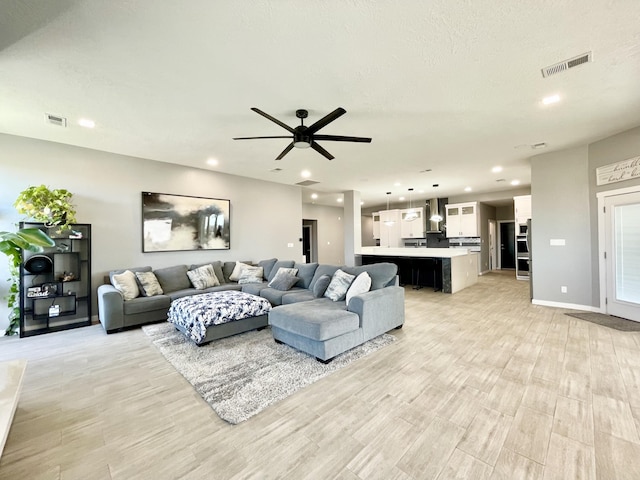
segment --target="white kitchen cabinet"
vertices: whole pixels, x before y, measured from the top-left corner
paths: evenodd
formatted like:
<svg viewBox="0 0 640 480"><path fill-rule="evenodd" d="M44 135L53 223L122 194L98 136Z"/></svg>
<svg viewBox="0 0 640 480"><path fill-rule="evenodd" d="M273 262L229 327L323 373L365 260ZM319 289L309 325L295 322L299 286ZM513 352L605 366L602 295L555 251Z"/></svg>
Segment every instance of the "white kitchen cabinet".
<svg viewBox="0 0 640 480"><path fill-rule="evenodd" d="M478 202L467 202L456 204L446 204L446 221L447 231L446 235L448 238L457 237L479 237L479 227Z"/></svg>
<svg viewBox="0 0 640 480"><path fill-rule="evenodd" d="M401 226L400 227L401 216L399 209L380 211L380 247L401 247L402 245L400 232Z"/></svg>
<svg viewBox="0 0 640 480"><path fill-rule="evenodd" d="M400 232L402 238L425 238L425 228L424 207L418 207L414 208L400 210L401 217ZM415 212L418 217L412 220L407 220L407 218L411 218L410 213Z"/></svg>
<svg viewBox="0 0 640 480"><path fill-rule="evenodd" d="M517 224L526 224L528 219L532 219L531 195L527 195L523 196L514 196L514 211L515 219Z"/></svg>
<svg viewBox="0 0 640 480"><path fill-rule="evenodd" d="M380 212L376 212L372 214L373 222L372 226L373 232L373 238L376 239L380 239Z"/></svg>

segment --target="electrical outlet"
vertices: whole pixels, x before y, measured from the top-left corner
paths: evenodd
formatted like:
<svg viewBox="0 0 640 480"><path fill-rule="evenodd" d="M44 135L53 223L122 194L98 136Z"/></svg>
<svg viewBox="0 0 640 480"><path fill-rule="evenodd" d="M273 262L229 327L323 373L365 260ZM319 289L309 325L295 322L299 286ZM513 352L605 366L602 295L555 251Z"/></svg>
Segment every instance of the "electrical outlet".
<svg viewBox="0 0 640 480"><path fill-rule="evenodd" d="M567 286L561 286L561 293L567 293Z"/></svg>

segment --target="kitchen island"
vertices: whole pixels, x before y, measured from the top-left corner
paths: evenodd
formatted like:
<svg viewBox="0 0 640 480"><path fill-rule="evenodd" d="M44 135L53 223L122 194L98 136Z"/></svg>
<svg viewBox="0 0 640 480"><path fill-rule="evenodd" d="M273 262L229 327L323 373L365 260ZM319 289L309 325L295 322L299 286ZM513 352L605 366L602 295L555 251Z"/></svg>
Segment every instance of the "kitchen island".
<svg viewBox="0 0 640 480"><path fill-rule="evenodd" d="M398 248L376 247L362 247L356 254L356 258L362 264L385 262L395 263L398 267L401 285L413 285L415 289L427 286L446 293L455 293L478 282L478 257L476 253L462 248L451 249L447 248Z"/></svg>

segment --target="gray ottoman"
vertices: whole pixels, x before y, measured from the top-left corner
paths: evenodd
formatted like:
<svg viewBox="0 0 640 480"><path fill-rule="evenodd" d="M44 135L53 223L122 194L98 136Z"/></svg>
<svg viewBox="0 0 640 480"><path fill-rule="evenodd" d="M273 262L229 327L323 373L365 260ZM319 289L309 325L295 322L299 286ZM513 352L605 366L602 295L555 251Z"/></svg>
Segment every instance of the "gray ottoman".
<svg viewBox="0 0 640 480"><path fill-rule="evenodd" d="M355 313L346 310L345 302L334 302L326 298L316 300L280 306L272 309L269 313L269 321L274 339L311 355L323 363L327 363L337 355L362 343L364 338L359 316Z"/></svg>

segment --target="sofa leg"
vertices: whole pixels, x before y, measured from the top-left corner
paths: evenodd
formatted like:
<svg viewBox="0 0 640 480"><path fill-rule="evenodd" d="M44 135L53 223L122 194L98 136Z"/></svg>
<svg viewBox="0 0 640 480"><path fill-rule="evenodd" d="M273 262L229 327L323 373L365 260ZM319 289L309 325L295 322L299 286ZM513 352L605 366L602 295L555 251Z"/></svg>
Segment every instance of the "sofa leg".
<svg viewBox="0 0 640 480"><path fill-rule="evenodd" d="M279 340L274 338L274 341L278 344L282 344L285 343Z"/></svg>
<svg viewBox="0 0 640 480"><path fill-rule="evenodd" d="M400 325L394 328L397 330L398 330L403 328L403 324Z"/></svg>
<svg viewBox="0 0 640 480"><path fill-rule="evenodd" d="M331 362L336 357L329 358L331 359L324 360L317 357L315 357L317 361L321 363L326 365L327 364Z"/></svg>
<svg viewBox="0 0 640 480"><path fill-rule="evenodd" d="M263 327L259 327L255 330L257 331L260 331L266 329L267 327L265 326L261 326Z"/></svg>

